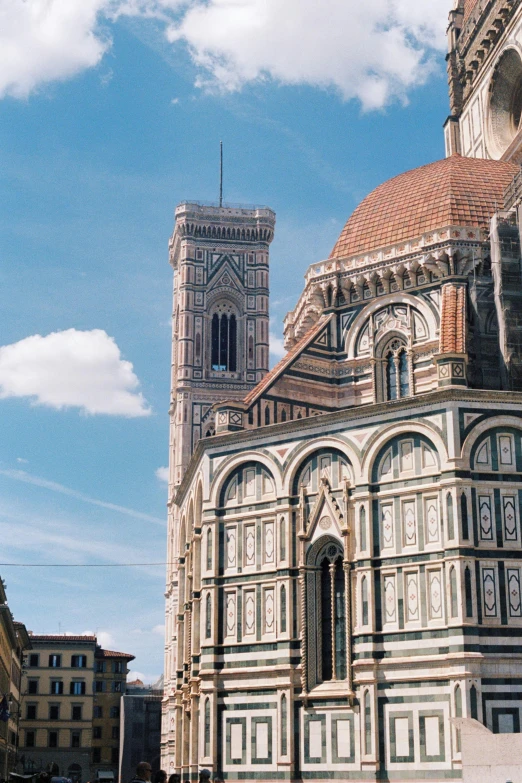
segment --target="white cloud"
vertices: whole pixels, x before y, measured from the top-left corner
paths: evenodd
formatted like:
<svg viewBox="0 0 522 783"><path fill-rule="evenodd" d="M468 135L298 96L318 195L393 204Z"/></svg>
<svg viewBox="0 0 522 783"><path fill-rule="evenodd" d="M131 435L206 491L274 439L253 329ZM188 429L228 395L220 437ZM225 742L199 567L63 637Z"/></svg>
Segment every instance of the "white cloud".
<svg viewBox="0 0 522 783"><path fill-rule="evenodd" d="M98 644L106 649L110 649L114 650L116 646L115 640L111 633L106 631L98 631L96 635L97 636Z"/></svg>
<svg viewBox="0 0 522 783"><path fill-rule="evenodd" d="M152 633L154 633L159 635L162 637L166 636L165 635L165 625L163 624L158 624L152 628Z"/></svg>
<svg viewBox="0 0 522 783"><path fill-rule="evenodd" d="M198 84L235 90L250 82L270 78L284 84L303 84L336 89L344 99L358 98L365 109L379 108L394 98L404 99L410 89L426 81L433 69L431 49L444 49L444 33L450 4L448 0L432 0L428 3L409 0L326 0L319 4L316 0L196 0L167 33L172 42L183 40L188 44L194 60L203 70Z"/></svg>
<svg viewBox="0 0 522 783"><path fill-rule="evenodd" d="M269 345L270 355L278 360L282 358L286 353L284 346L283 340L275 334L271 332L269 336Z"/></svg>
<svg viewBox="0 0 522 783"><path fill-rule="evenodd" d="M395 98L404 100L409 90L426 81L433 69L433 49L444 50L444 34L451 0L367 0L363 3L358 0L282 0L76 0L0 0L0 96L25 97L42 84L71 77L85 69L97 65L110 47L110 23L122 15L160 20L171 43L185 42L200 72L197 84L235 91L250 82L268 79L284 84L305 84L338 91L344 99L358 98L366 109L379 108Z"/></svg>
<svg viewBox="0 0 522 783"><path fill-rule="evenodd" d="M169 468L167 467L160 467L156 469L155 474L156 476L160 481L168 483L169 479Z"/></svg>
<svg viewBox="0 0 522 783"><path fill-rule="evenodd" d="M67 0L0 0L0 96L11 95L17 98L24 98L38 85L69 78L80 72L97 64L111 44L110 38L101 31L96 32L98 13L107 4L105 0L82 0L78 2Z"/></svg>
<svg viewBox="0 0 522 783"><path fill-rule="evenodd" d="M76 407L89 414L104 414L131 417L147 416L151 413L142 394L137 391L139 384L131 363L122 359L117 343L102 330L82 331L70 329L45 336L33 335L13 344L0 347L0 398L19 397L30 397L35 404L58 409Z"/></svg>

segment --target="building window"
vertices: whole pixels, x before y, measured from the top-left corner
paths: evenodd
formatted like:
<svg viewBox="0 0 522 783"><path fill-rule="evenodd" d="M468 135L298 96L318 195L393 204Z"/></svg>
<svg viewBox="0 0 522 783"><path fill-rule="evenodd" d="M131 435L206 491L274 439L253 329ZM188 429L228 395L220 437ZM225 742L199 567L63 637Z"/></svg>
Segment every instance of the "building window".
<svg viewBox="0 0 522 783"><path fill-rule="evenodd" d="M307 580L307 604L314 609L317 622L312 623L308 631L308 645L309 679L311 684L334 680L345 680L347 675L346 664L346 618L345 595L345 578L342 559L342 550L340 545L334 538L326 537L317 541L309 552L308 563L311 567Z"/></svg>
<svg viewBox="0 0 522 783"><path fill-rule="evenodd" d="M368 580L366 576L363 576L361 583L361 592L362 614L362 625L367 626L369 622L369 611L368 588Z"/></svg>
<svg viewBox="0 0 522 783"><path fill-rule="evenodd" d="M71 659L71 668L87 668L87 655L73 655Z"/></svg>
<svg viewBox="0 0 522 783"><path fill-rule="evenodd" d="M455 715L458 719L462 717L462 694L461 689L459 685L457 685L454 692L455 700ZM461 733L459 727L456 730L456 748L457 752L461 752Z"/></svg>
<svg viewBox="0 0 522 783"><path fill-rule="evenodd" d="M101 660L97 660L96 662L95 669L96 673L104 673L105 671L105 661Z"/></svg>
<svg viewBox="0 0 522 783"><path fill-rule="evenodd" d="M120 709L118 706L114 706L110 708L110 718L119 718L120 716Z"/></svg>
<svg viewBox="0 0 522 783"><path fill-rule="evenodd" d="M376 356L380 358L382 369L382 379L383 391L382 398L385 400L394 400L410 396L410 365L405 343L401 339L393 338L390 342L386 344L382 350L378 349Z"/></svg>
<svg viewBox="0 0 522 783"><path fill-rule="evenodd" d="M116 661L114 662L113 663L113 673L120 674L124 673L123 672L123 663L120 661Z"/></svg>
<svg viewBox="0 0 522 783"><path fill-rule="evenodd" d="M102 680L98 680L94 682L94 690L96 693L100 693L105 691L105 682Z"/></svg>
<svg viewBox="0 0 522 783"><path fill-rule="evenodd" d="M103 716L103 709L100 705L95 705L93 709L93 717L96 719L101 719Z"/></svg>
<svg viewBox="0 0 522 783"><path fill-rule="evenodd" d="M207 536L206 559L206 565L207 571L212 570L213 560L213 537L212 530L209 528L207 532Z"/></svg>
<svg viewBox="0 0 522 783"><path fill-rule="evenodd" d="M33 731L26 731L25 734L25 746L31 748L35 747L35 732Z"/></svg>
<svg viewBox="0 0 522 783"><path fill-rule="evenodd" d="M470 715L472 719L478 720L478 706L477 689L473 684L470 689Z"/></svg>
<svg viewBox="0 0 522 783"><path fill-rule="evenodd" d="M37 705L35 704L28 704L26 707L26 719L29 720L35 720L37 717Z"/></svg>
<svg viewBox="0 0 522 783"><path fill-rule="evenodd" d="M473 618L473 607L472 586L471 573L470 568L466 565L465 572L465 593L466 615L467 618Z"/></svg>
<svg viewBox="0 0 522 783"><path fill-rule="evenodd" d="M286 633L287 625L287 602L286 589L285 585L282 585L280 593L280 623L281 633Z"/></svg>
<svg viewBox="0 0 522 783"><path fill-rule="evenodd" d="M52 668L57 668L61 667L61 655L56 654L53 654L49 655L49 667Z"/></svg>
<svg viewBox="0 0 522 783"><path fill-rule="evenodd" d="M359 517L360 539L359 543L361 552L366 550L366 511L364 505L360 509Z"/></svg>
<svg viewBox="0 0 522 783"><path fill-rule="evenodd" d="M285 693L281 697L281 755L286 756L288 752L287 737L287 699Z"/></svg>
<svg viewBox="0 0 522 783"><path fill-rule="evenodd" d="M122 683L121 681L117 681L113 683L113 692L117 693L121 693L123 689L122 687Z"/></svg>
<svg viewBox="0 0 522 783"><path fill-rule="evenodd" d="M53 705L49 705L49 719L52 720L58 720L60 716L60 705L56 704L51 704Z"/></svg>
<svg viewBox="0 0 522 783"><path fill-rule="evenodd" d="M455 619L458 615L458 607L457 584L457 579L455 567L452 566L450 570L450 591L451 613L451 617Z"/></svg>
<svg viewBox="0 0 522 783"><path fill-rule="evenodd" d="M207 593L206 599L205 618L205 638L210 640L212 629L212 602L210 593Z"/></svg>
<svg viewBox="0 0 522 783"><path fill-rule="evenodd" d="M53 748L57 748L58 746L58 732L54 731L50 731L48 735L48 747Z"/></svg>
<svg viewBox="0 0 522 783"><path fill-rule="evenodd" d="M454 537L454 527L453 504L452 494L448 492L446 496L447 514L448 533L448 537L451 541Z"/></svg>
<svg viewBox="0 0 522 783"><path fill-rule="evenodd" d="M119 748L115 747L111 747L111 763L114 764L118 764L119 760Z"/></svg>
<svg viewBox="0 0 522 783"><path fill-rule="evenodd" d="M364 695L364 751L365 755L371 755L372 751L372 732L371 709L371 701L370 692L367 690Z"/></svg>
<svg viewBox="0 0 522 783"><path fill-rule="evenodd" d="M76 705L72 706L72 720L82 720L82 706L80 705Z"/></svg>
<svg viewBox="0 0 522 783"><path fill-rule="evenodd" d="M81 746L81 731L72 731L71 734L71 747L74 748L80 748Z"/></svg>
<svg viewBox="0 0 522 783"><path fill-rule="evenodd" d="M72 681L70 684L70 694L75 695L84 695L86 691L85 685L85 681Z"/></svg>
<svg viewBox="0 0 522 783"><path fill-rule="evenodd" d="M469 539L468 511L468 506L466 494L464 491L461 495L461 513L462 531L462 535L463 539Z"/></svg>
<svg viewBox="0 0 522 783"><path fill-rule="evenodd" d="M30 680L28 680L28 684L27 693L30 694L37 694L38 692L38 680L34 679Z"/></svg>
<svg viewBox="0 0 522 783"><path fill-rule="evenodd" d="M39 665L39 655L37 654L30 654L28 657L28 666L32 668L38 667Z"/></svg>
<svg viewBox="0 0 522 783"><path fill-rule="evenodd" d="M211 715L210 700L208 697L205 701L204 718L204 756L209 758L211 751Z"/></svg>
<svg viewBox="0 0 522 783"><path fill-rule="evenodd" d="M286 558L286 522L285 517L281 517L280 522L279 530L280 550L280 560L285 562Z"/></svg>
<svg viewBox="0 0 522 783"><path fill-rule="evenodd" d="M113 726L112 729L112 739L117 740L119 740L120 735L120 731L119 726Z"/></svg>
<svg viewBox="0 0 522 783"><path fill-rule="evenodd" d="M59 680L51 680L50 687L50 693L54 695L58 695L63 694L63 681Z"/></svg>
<svg viewBox="0 0 522 783"><path fill-rule="evenodd" d="M102 727L100 726L94 726L93 729L93 739L101 739L102 737Z"/></svg>
<svg viewBox="0 0 522 783"><path fill-rule="evenodd" d="M212 318L211 353L211 362L212 370L235 372L237 368L237 328L236 317L233 313L229 315L225 313L221 314L215 313Z"/></svg>

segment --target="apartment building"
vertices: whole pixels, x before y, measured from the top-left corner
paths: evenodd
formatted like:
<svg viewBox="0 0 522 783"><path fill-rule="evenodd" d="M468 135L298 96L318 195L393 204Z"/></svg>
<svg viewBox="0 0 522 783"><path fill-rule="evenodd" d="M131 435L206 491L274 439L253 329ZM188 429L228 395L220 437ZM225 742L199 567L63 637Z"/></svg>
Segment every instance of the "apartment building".
<svg viewBox="0 0 522 783"><path fill-rule="evenodd" d="M7 604L5 586L0 578L0 778L8 778L10 772L15 771L17 762L18 730L20 712L20 691L23 651L30 646L29 638L24 624L15 621Z"/></svg>
<svg viewBox="0 0 522 783"><path fill-rule="evenodd" d="M98 645L96 636L40 635L30 634L32 649L27 656L22 685L23 701L20 725L20 753L23 759L23 771L29 773L45 769L52 763L58 765L59 773L78 783L94 779L100 770L114 770L115 776L118 768L119 744L120 701L125 689L127 664L134 656L104 650Z"/></svg>
<svg viewBox="0 0 522 783"><path fill-rule="evenodd" d="M112 771L116 780L118 775L121 729L120 731L122 697L126 689L126 677L129 662L134 660L134 656L121 652L106 650L98 647L95 652L94 691L91 764L98 770Z"/></svg>

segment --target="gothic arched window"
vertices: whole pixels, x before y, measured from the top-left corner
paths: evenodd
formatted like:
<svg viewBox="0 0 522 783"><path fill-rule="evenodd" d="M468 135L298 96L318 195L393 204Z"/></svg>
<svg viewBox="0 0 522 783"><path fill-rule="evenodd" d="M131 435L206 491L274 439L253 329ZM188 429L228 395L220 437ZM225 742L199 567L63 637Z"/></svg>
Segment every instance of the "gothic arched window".
<svg viewBox="0 0 522 783"><path fill-rule="evenodd" d="M224 371L235 372L237 368L237 322L235 314L229 312L220 314L216 312L212 317L211 338L211 368L215 371Z"/></svg>
<svg viewBox="0 0 522 783"><path fill-rule="evenodd" d="M381 387L382 391L382 399L387 400L395 400L410 396L411 391L410 386L410 362L407 351L405 342L402 338L396 337L377 348L376 355L379 359L381 364L381 379L377 381L377 385Z"/></svg>
<svg viewBox="0 0 522 783"><path fill-rule="evenodd" d="M343 554L341 544L329 536L318 540L310 551L308 559L310 567L307 585L307 604L311 612L308 634L309 681L312 687L322 682L346 680L347 674L346 647L346 608L345 577L343 565Z"/></svg>

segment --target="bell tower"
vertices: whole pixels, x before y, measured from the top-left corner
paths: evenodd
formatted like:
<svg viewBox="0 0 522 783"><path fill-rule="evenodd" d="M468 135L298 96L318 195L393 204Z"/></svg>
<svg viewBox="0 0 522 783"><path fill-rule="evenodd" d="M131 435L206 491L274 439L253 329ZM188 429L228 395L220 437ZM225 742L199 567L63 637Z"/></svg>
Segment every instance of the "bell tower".
<svg viewBox="0 0 522 783"><path fill-rule="evenodd" d="M179 484L198 439L215 434L213 403L227 399L240 400L265 376L269 366L269 247L274 235L275 213L268 208L239 208L208 206L193 202L183 202L176 208L174 232L169 244L170 262L174 270L172 362L171 391L170 486Z"/></svg>
<svg viewBox="0 0 522 783"><path fill-rule="evenodd" d="M446 156L456 153L469 157L488 158L522 163L522 4L520 0L455 0L454 8L450 13L448 31L448 54L447 59L451 114L445 124Z"/></svg>

